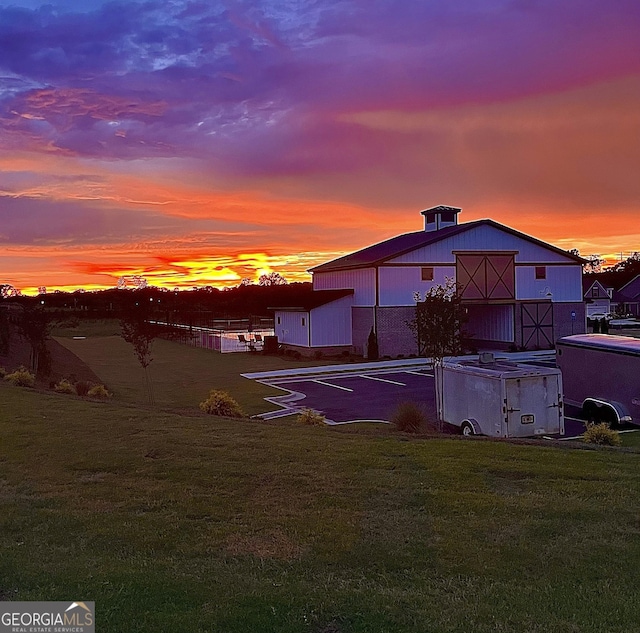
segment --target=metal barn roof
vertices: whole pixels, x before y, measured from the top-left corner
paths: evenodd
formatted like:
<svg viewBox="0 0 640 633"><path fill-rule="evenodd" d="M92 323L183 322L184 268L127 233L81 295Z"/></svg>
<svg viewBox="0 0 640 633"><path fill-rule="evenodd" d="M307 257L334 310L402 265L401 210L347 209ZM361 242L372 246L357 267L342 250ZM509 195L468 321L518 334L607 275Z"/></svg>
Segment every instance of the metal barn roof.
<svg viewBox="0 0 640 633"><path fill-rule="evenodd" d="M581 264L586 260L559 248L489 219L483 219L443 228L437 231L427 231L423 230L402 234L310 269L309 272L324 272L376 266L381 264L388 260L447 238L463 233L480 226L490 226L562 255Z"/></svg>

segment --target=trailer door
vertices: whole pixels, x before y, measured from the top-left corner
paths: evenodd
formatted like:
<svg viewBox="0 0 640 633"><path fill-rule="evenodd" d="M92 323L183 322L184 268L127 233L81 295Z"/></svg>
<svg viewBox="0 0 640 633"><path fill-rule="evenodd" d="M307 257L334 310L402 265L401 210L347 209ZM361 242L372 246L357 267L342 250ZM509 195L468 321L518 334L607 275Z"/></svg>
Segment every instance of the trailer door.
<svg viewBox="0 0 640 633"><path fill-rule="evenodd" d="M557 434L562 432L562 413L560 401L560 388L558 382L558 375L544 376L536 376L506 379L506 411L507 431L508 437L523 437L547 434Z"/></svg>

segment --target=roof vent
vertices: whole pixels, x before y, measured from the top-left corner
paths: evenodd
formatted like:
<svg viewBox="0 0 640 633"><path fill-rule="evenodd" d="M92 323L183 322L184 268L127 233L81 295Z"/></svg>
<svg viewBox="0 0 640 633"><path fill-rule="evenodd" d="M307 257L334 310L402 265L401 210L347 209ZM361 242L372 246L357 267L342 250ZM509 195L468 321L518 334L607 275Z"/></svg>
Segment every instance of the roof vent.
<svg viewBox="0 0 640 633"><path fill-rule="evenodd" d="M435 231L451 226L455 226L458 224L457 219L457 215L462 209L460 208L442 205L441 205L425 210L421 211L421 213L424 217L424 230L428 232Z"/></svg>

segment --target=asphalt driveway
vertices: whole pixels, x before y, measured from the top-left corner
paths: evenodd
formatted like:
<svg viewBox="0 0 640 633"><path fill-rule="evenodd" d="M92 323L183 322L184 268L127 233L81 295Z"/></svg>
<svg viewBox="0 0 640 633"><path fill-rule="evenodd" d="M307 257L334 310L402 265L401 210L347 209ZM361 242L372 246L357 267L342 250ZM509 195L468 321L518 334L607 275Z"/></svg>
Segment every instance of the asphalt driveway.
<svg viewBox="0 0 640 633"><path fill-rule="evenodd" d="M411 370L353 374L349 375L331 375L288 380L268 383L273 386L289 390L298 394L304 394L304 398L295 401L296 407L307 407L320 411L330 420L335 423L367 420L376 421L389 421L398 405L403 402L413 402L425 408L425 412L434 413L434 375L426 370Z"/></svg>
<svg viewBox="0 0 640 633"><path fill-rule="evenodd" d="M422 407L428 416L435 417L435 390L432 366L425 358L414 361L396 361L345 366L306 368L295 374L289 371L249 374L244 377L257 380L282 391L282 395L267 399L281 408L264 414L262 418L269 419L298 413L302 408L310 408L322 412L329 423L338 424L360 421L389 422L400 403L411 402ZM567 407L565 421L565 438L581 435L585 427L579 417L579 411ZM539 353L512 360L545 366L555 366L553 356Z"/></svg>

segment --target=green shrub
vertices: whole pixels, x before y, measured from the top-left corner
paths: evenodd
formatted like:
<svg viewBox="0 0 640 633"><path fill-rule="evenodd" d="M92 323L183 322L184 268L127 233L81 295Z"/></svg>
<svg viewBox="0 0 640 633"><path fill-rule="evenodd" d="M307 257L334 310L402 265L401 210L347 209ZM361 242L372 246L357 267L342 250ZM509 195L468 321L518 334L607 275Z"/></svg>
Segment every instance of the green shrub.
<svg viewBox="0 0 640 633"><path fill-rule="evenodd" d="M399 431L410 433L417 433L427 422L425 414L419 406L412 402L404 402L399 404L394 413L391 420Z"/></svg>
<svg viewBox="0 0 640 633"><path fill-rule="evenodd" d="M587 443L591 443L600 445L617 446L621 445L621 440L619 434L614 430L609 427L606 423L588 424L582 439Z"/></svg>
<svg viewBox="0 0 640 633"><path fill-rule="evenodd" d="M106 388L102 385L96 385L88 390L87 395L92 398L105 399L111 397L111 395Z"/></svg>
<svg viewBox="0 0 640 633"><path fill-rule="evenodd" d="M304 408L300 413L297 418L297 422L301 424L313 426L324 426L326 422L325 417L321 414L309 408Z"/></svg>
<svg viewBox="0 0 640 633"><path fill-rule="evenodd" d="M71 394L75 395L77 393L75 386L71 382L66 379L62 379L54 386L54 390L59 393L67 394Z"/></svg>
<svg viewBox="0 0 640 633"><path fill-rule="evenodd" d="M80 396L87 396L90 389L91 389L92 385L91 383L84 381L78 381L75 385L76 393Z"/></svg>
<svg viewBox="0 0 640 633"><path fill-rule="evenodd" d="M210 391L209 397L200 404L200 409L209 414L219 416L240 418L244 417L244 413L239 405L227 392L215 389Z"/></svg>
<svg viewBox="0 0 640 633"><path fill-rule="evenodd" d="M20 368L11 373L5 375L5 379L15 386L30 387L35 387L35 375L30 372L24 367L20 367Z"/></svg>

